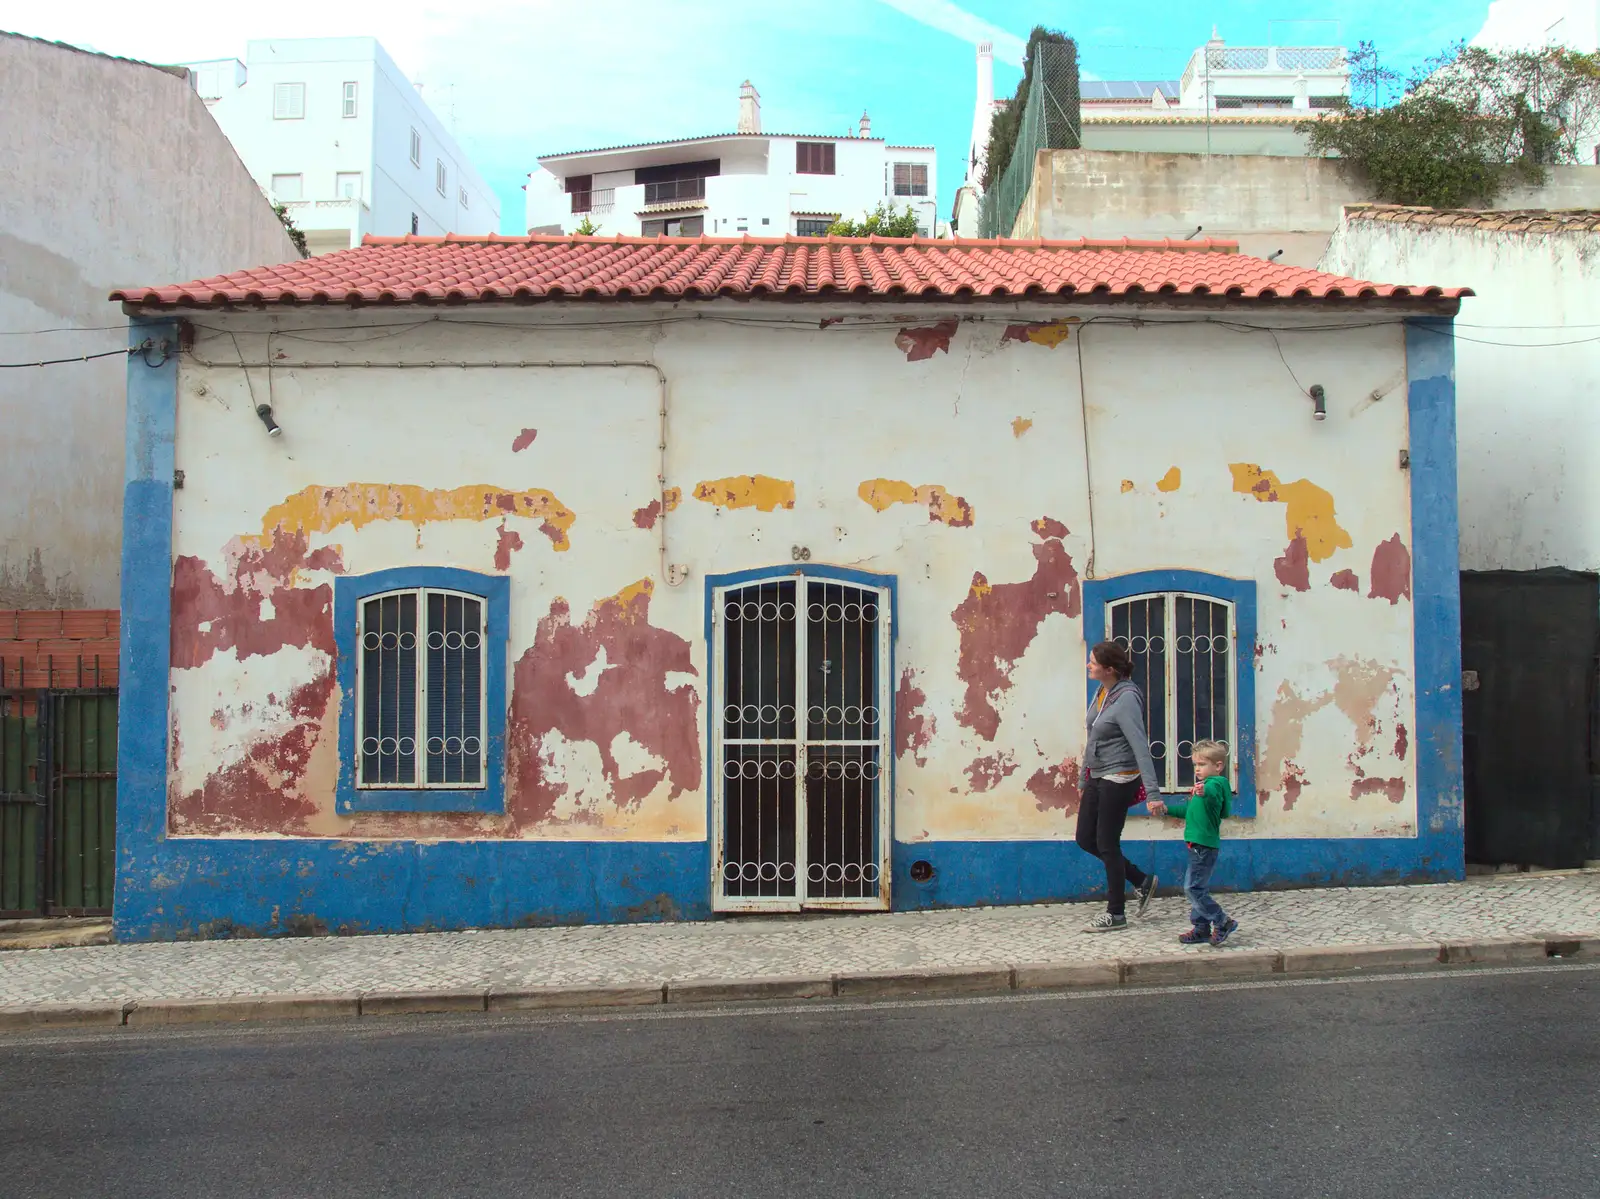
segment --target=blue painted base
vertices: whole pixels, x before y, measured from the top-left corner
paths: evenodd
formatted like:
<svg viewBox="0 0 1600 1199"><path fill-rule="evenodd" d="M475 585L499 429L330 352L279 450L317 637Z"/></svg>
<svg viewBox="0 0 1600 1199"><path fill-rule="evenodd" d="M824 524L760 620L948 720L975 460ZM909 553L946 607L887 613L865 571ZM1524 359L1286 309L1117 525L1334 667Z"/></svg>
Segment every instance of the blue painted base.
<svg viewBox="0 0 1600 1199"><path fill-rule="evenodd" d="M369 933L701 919L710 917L708 847L703 843L529 842L512 841L375 842L163 838L143 860L121 859L113 925L118 940L158 940L333 933Z"/></svg>
<svg viewBox="0 0 1600 1199"><path fill-rule="evenodd" d="M530 842L511 841L369 842L160 838L149 857L123 858L114 913L118 940L393 932L702 919L711 917L708 847L702 843ZM906 910L1084 900L1103 894L1102 866L1070 841L895 843L893 869L895 909ZM1220 890L1454 881L1464 877L1464 860L1445 838L1413 839L1239 840L1225 842L1213 884ZM1181 884L1185 854L1181 843L1124 841L1129 856L1171 885ZM911 865L926 860L935 872L925 883L911 881Z"/></svg>

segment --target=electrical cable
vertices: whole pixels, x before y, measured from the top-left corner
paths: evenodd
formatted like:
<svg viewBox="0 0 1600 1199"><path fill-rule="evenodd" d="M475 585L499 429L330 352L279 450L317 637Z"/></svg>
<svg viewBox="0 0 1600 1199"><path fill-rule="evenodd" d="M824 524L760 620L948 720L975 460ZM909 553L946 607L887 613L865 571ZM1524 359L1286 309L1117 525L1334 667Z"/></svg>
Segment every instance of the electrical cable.
<svg viewBox="0 0 1600 1199"><path fill-rule="evenodd" d="M32 362L0 363L0 369L14 369L31 368L85 362L117 356L128 356L136 352L141 347L125 348L65 358L43 360Z"/></svg>

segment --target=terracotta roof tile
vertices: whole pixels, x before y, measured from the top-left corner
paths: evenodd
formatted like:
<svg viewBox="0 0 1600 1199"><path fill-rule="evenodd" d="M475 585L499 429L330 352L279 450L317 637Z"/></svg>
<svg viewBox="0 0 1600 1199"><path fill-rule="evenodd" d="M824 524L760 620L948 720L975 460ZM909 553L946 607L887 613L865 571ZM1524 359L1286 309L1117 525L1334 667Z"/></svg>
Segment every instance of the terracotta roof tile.
<svg viewBox="0 0 1600 1199"><path fill-rule="evenodd" d="M1233 241L887 239L808 238L609 238L547 235L450 237L367 238L359 248L177 285L119 289L110 298L148 307L215 307L239 304L422 304L567 299L591 300L704 298L713 296L858 299L1158 296L1249 299L1452 299L1471 294L1467 289L1376 284L1240 255Z"/></svg>
<svg viewBox="0 0 1600 1199"><path fill-rule="evenodd" d="M1345 206L1346 219L1449 228L1471 228L1528 233L1580 233L1600 231L1600 209L1536 209L1514 210L1437 209L1428 207L1373 204L1355 204Z"/></svg>

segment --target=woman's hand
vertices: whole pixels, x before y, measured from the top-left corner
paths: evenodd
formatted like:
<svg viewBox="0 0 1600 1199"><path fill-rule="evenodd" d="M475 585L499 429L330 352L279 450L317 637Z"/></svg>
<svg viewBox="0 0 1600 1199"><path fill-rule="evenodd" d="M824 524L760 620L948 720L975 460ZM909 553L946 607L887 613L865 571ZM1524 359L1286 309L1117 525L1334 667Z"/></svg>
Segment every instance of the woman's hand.
<svg viewBox="0 0 1600 1199"><path fill-rule="evenodd" d="M1167 815L1167 809L1164 801L1158 799L1148 801L1147 805L1147 809L1152 816L1161 817Z"/></svg>

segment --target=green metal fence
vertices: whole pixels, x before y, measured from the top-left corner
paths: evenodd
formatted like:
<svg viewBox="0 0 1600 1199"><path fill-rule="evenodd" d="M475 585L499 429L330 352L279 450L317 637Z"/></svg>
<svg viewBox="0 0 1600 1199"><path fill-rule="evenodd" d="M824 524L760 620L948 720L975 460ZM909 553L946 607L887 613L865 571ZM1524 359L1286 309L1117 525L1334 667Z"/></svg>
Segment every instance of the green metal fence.
<svg viewBox="0 0 1600 1199"><path fill-rule="evenodd" d="M1034 47L1035 58L1019 131L1010 161L1000 178L983 195L980 216L980 233L987 238L1011 236L1022 204L1032 186L1037 154L1040 149L1073 149L1081 146L1081 107L1076 46L1042 41Z"/></svg>
<svg viewBox="0 0 1600 1199"><path fill-rule="evenodd" d="M115 862L117 694L109 690L0 692L0 916L83 915L109 913L112 905Z"/></svg>

